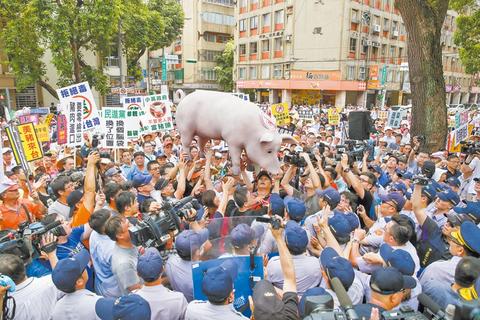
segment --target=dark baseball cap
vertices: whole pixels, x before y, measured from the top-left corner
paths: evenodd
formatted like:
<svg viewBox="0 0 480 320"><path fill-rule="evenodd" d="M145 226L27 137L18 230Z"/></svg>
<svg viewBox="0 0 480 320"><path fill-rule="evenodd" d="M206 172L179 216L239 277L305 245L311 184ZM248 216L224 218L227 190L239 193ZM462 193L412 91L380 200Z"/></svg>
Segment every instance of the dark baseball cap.
<svg viewBox="0 0 480 320"><path fill-rule="evenodd" d="M416 280L412 277L403 275L400 271L393 267L386 267L377 269L372 273L370 280L370 286L371 290L377 293L384 295L390 295L402 291L406 289L412 289L416 287Z"/></svg>
<svg viewBox="0 0 480 320"><path fill-rule="evenodd" d="M453 208L454 211L460 214L463 214L469 216L471 220L477 223L478 225L480 218L480 202L478 201L466 201L466 205L462 207L458 206Z"/></svg>
<svg viewBox="0 0 480 320"><path fill-rule="evenodd" d="M277 215L283 217L285 208L284 202L283 200L278 193L272 193L269 198L270 208L273 215Z"/></svg>
<svg viewBox="0 0 480 320"><path fill-rule="evenodd" d="M448 185L456 187L460 187L461 183L459 179L455 177L451 177L447 179L446 182Z"/></svg>
<svg viewBox="0 0 480 320"><path fill-rule="evenodd" d="M232 291L234 287L234 282L237 276L238 271L238 267L233 259L229 258L224 260L221 265L207 269L204 275L202 282L202 290L209 300L217 302L221 302L225 300L229 295Z"/></svg>
<svg viewBox="0 0 480 320"><path fill-rule="evenodd" d="M291 219L298 222L302 220L305 216L306 211L306 207L304 201L290 196L286 196L284 200L284 204L287 212L290 218Z"/></svg>
<svg viewBox="0 0 480 320"><path fill-rule="evenodd" d="M379 251L380 255L387 265L395 268L400 271L404 275L413 276L415 269L415 264L411 256L407 251L400 249L393 249L389 244L383 243Z"/></svg>
<svg viewBox="0 0 480 320"><path fill-rule="evenodd" d="M307 309L307 299L308 297L319 296L323 296L322 299L323 304L321 304L325 307L325 311L332 311L334 308L334 303L333 299L329 293L323 288L319 287L315 287L309 289L305 291L301 298L299 303L298 306L299 313L301 318L303 318L309 314L310 314Z"/></svg>
<svg viewBox="0 0 480 320"><path fill-rule="evenodd" d="M117 174L121 174L123 172L117 167L113 167L109 169L105 172L105 176L108 177L112 177Z"/></svg>
<svg viewBox="0 0 480 320"><path fill-rule="evenodd" d="M160 276L163 270L163 260L159 252L156 248L146 248L144 255L139 256L137 264L137 272L140 277L145 281L150 282L157 280Z"/></svg>
<svg viewBox="0 0 480 320"><path fill-rule="evenodd" d="M175 237L175 248L181 255L186 256L190 256L192 252L199 249L208 239L209 234L208 229L203 229L198 231L194 231L189 229L183 231Z"/></svg>
<svg viewBox="0 0 480 320"><path fill-rule="evenodd" d="M354 270L352 264L346 259L340 256L334 249L330 247L326 247L322 252L320 256L320 262L327 275L330 279L337 277L343 285L346 291L348 290L352 284L355 278Z"/></svg>
<svg viewBox="0 0 480 320"><path fill-rule="evenodd" d="M340 193L335 189L331 187L330 187L323 190L318 190L316 191L316 195L323 198L329 205L332 210L339 204L341 197L340 198Z"/></svg>
<svg viewBox="0 0 480 320"><path fill-rule="evenodd" d="M285 229L285 240L288 248L294 252L303 253L308 245L308 237L306 232L303 228L299 226L299 224L291 220L287 222Z"/></svg>
<svg viewBox="0 0 480 320"><path fill-rule="evenodd" d="M429 178L431 178L434 174L436 170L436 166L434 162L429 160L428 160L424 162L424 163L421 170L423 174Z"/></svg>
<svg viewBox="0 0 480 320"><path fill-rule="evenodd" d="M352 213L343 213L334 209L334 215L328 219L328 222L330 229L336 238L345 238L349 237L350 233L358 227L358 218Z"/></svg>
<svg viewBox="0 0 480 320"><path fill-rule="evenodd" d="M74 256L70 258L59 260L52 272L52 280L57 289L67 293L71 293L75 291L75 286L76 282L80 277L86 268L90 260L90 256L88 251L86 249L82 249L81 251Z"/></svg>
<svg viewBox="0 0 480 320"><path fill-rule="evenodd" d="M75 191L71 192L67 198L67 204L70 208L70 216L72 216L76 206L79 203L83 196L83 192L79 190L73 190Z"/></svg>
<svg viewBox="0 0 480 320"><path fill-rule="evenodd" d="M101 298L96 302L95 311L98 317L103 320L118 320L125 319L146 320L150 320L151 316L151 311L149 303L139 295L135 294L130 294L116 298Z"/></svg>
<svg viewBox="0 0 480 320"><path fill-rule="evenodd" d="M441 200L448 202L449 202L455 206L459 205L460 199L457 193L450 189L448 189L441 192L437 193L437 197Z"/></svg>
<svg viewBox="0 0 480 320"><path fill-rule="evenodd" d="M430 184L423 187L422 188L422 192L421 190L422 195L425 195L431 201L432 201L436 198L437 192L433 186L433 185Z"/></svg>
<svg viewBox="0 0 480 320"><path fill-rule="evenodd" d="M380 195L379 197L382 202L392 202L395 206L397 211L400 212L405 204L406 200L402 194L398 192L392 192L385 195Z"/></svg>
<svg viewBox="0 0 480 320"><path fill-rule="evenodd" d="M475 254L480 254L480 228L471 221L464 221L461 225L459 230L451 231L451 237L455 239L458 243L467 248L471 251L477 253Z"/></svg>
<svg viewBox="0 0 480 320"><path fill-rule="evenodd" d="M232 245L236 248L241 248L251 243L254 239L258 239L262 236L264 229L261 225L257 225L253 228L245 223L239 223L230 233L231 241Z"/></svg>
<svg viewBox="0 0 480 320"><path fill-rule="evenodd" d="M139 174L137 175L135 175L132 180L132 185L134 188L138 188L142 186L146 185L150 183L152 179L152 177L151 175Z"/></svg>
<svg viewBox="0 0 480 320"><path fill-rule="evenodd" d="M262 170L257 174L256 178L257 182L262 176L266 176L270 181L272 181L272 177L271 176L268 172L269 171L263 170Z"/></svg>
<svg viewBox="0 0 480 320"><path fill-rule="evenodd" d="M261 280L256 283L253 289L252 297L254 304L254 309L253 314L255 319L260 320L277 320L285 319L284 311L285 307L284 303L279 297L273 285L269 282L265 280Z"/></svg>

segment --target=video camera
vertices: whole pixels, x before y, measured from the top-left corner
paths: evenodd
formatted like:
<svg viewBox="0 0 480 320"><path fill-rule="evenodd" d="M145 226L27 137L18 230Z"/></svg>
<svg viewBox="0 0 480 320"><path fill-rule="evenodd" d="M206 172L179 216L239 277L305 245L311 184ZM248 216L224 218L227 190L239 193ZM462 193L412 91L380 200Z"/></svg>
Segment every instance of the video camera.
<svg viewBox="0 0 480 320"><path fill-rule="evenodd" d="M264 223L269 223L273 226L271 227L276 230L281 228L282 224L282 220L276 217L256 217L256 221Z"/></svg>
<svg viewBox="0 0 480 320"><path fill-rule="evenodd" d="M56 243L47 244L46 246L42 246L41 241L42 236L47 233L50 233L56 237L66 235L66 233L60 221L55 221L47 225L45 225L40 222L31 223L25 222L20 225L18 231L11 230L7 230L0 239L0 253L6 253L13 254L21 258L26 263L30 261L30 259L37 257L41 251L51 251L52 246L56 246Z"/></svg>
<svg viewBox="0 0 480 320"><path fill-rule="evenodd" d="M362 141L350 140L346 140L344 145L337 145L336 150L335 161L340 161L343 154L347 154L349 158L349 164L351 164L355 161L362 161L364 153L368 151L370 160L367 161L373 161L374 152L373 147L369 144Z"/></svg>
<svg viewBox="0 0 480 320"><path fill-rule="evenodd" d="M194 197L190 196L183 199L173 204L167 201L158 211L144 215L143 220L130 221L131 225L129 228L129 232L131 237L132 243L137 246L150 247L159 247L165 244L171 237L171 232L175 235L179 233L181 221L182 218L187 216L189 210L193 209L197 210L201 208L200 204L198 202Z"/></svg>
<svg viewBox="0 0 480 320"><path fill-rule="evenodd" d="M285 162L300 168L308 166L304 158L300 155L302 153L298 151L289 154L285 154L284 159ZM317 161L314 154L310 152L307 153L312 162L316 162Z"/></svg>

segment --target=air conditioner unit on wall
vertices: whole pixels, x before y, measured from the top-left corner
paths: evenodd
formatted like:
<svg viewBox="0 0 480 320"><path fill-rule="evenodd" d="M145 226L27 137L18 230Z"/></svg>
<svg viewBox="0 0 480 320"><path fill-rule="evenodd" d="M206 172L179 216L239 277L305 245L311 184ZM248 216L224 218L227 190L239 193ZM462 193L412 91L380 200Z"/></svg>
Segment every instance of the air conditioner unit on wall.
<svg viewBox="0 0 480 320"><path fill-rule="evenodd" d="M374 24L373 27L373 32L379 33L381 30L381 26L377 24Z"/></svg>
<svg viewBox="0 0 480 320"><path fill-rule="evenodd" d="M286 41L291 41L292 39L292 35L290 34L288 35L286 35L285 38Z"/></svg>
<svg viewBox="0 0 480 320"><path fill-rule="evenodd" d="M393 36L396 37L400 36L399 35L399 31L398 30L394 30L393 32Z"/></svg>

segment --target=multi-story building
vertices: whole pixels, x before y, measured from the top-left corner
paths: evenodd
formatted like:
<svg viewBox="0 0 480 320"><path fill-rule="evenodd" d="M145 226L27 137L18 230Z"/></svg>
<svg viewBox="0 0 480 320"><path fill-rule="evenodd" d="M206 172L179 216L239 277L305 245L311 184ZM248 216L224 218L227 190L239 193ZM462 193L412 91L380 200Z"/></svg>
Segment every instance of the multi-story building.
<svg viewBox="0 0 480 320"><path fill-rule="evenodd" d="M274 102L285 101L295 104L310 103L326 103L338 105L369 105L381 103L381 93L386 93L385 102L390 105L409 103L408 65L405 28L399 13L394 7L394 0L339 0L335 1L315 0L238 0L236 8L237 28L235 32L236 45L235 68L236 87L240 90L254 89L257 94L257 100ZM455 13L449 11L442 37L449 40L444 41L444 58L447 98L448 103L478 102L477 88L473 86L472 77L464 73L459 61L457 50L453 43L454 19Z"/></svg>
<svg viewBox="0 0 480 320"><path fill-rule="evenodd" d="M219 86L216 81L217 77L214 67L216 66L216 57L223 52L226 42L233 38L235 26L235 19L234 14L235 0L181 0L185 18L182 34L173 45L163 50L159 50L151 55L151 60L155 61L152 73L153 82L158 83L161 78L161 57L165 54L178 56L178 63L168 65L168 84L171 89L181 89L188 93L196 89L220 90Z"/></svg>

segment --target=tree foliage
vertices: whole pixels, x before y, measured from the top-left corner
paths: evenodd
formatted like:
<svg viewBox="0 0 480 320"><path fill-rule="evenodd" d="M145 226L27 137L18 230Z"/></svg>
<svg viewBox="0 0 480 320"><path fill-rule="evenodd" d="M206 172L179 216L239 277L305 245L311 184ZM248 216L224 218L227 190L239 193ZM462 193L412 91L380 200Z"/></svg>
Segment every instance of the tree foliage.
<svg viewBox="0 0 480 320"><path fill-rule="evenodd" d="M452 2L451 6L461 14L456 18L457 29L454 35L454 41L457 46L459 46L459 55L466 72L472 74L480 73L480 11L475 5L475 0L456 0Z"/></svg>
<svg viewBox="0 0 480 320"><path fill-rule="evenodd" d="M231 92L234 86L233 77L234 54L235 46L233 40L229 40L231 41L227 42L224 51L217 57L216 61L217 65L214 69L216 73L217 77L217 82L223 89L223 91L227 91Z"/></svg>
<svg viewBox="0 0 480 320"><path fill-rule="evenodd" d="M128 65L137 66L138 60L147 49L155 50L172 42L181 31L183 24L183 12L181 6L174 0L152 0L147 3L141 0L0 0L0 38L16 79L16 86L20 90L37 82L56 97L53 85L46 77L46 65L42 59L47 53L51 55L51 64L55 67L59 79L55 86L63 86L82 81L87 81L102 94L107 93L109 86L109 78L104 74L103 57L109 56L112 46L116 46L120 29L123 47L127 57ZM95 52L97 62L87 61L86 56L87 52Z"/></svg>

